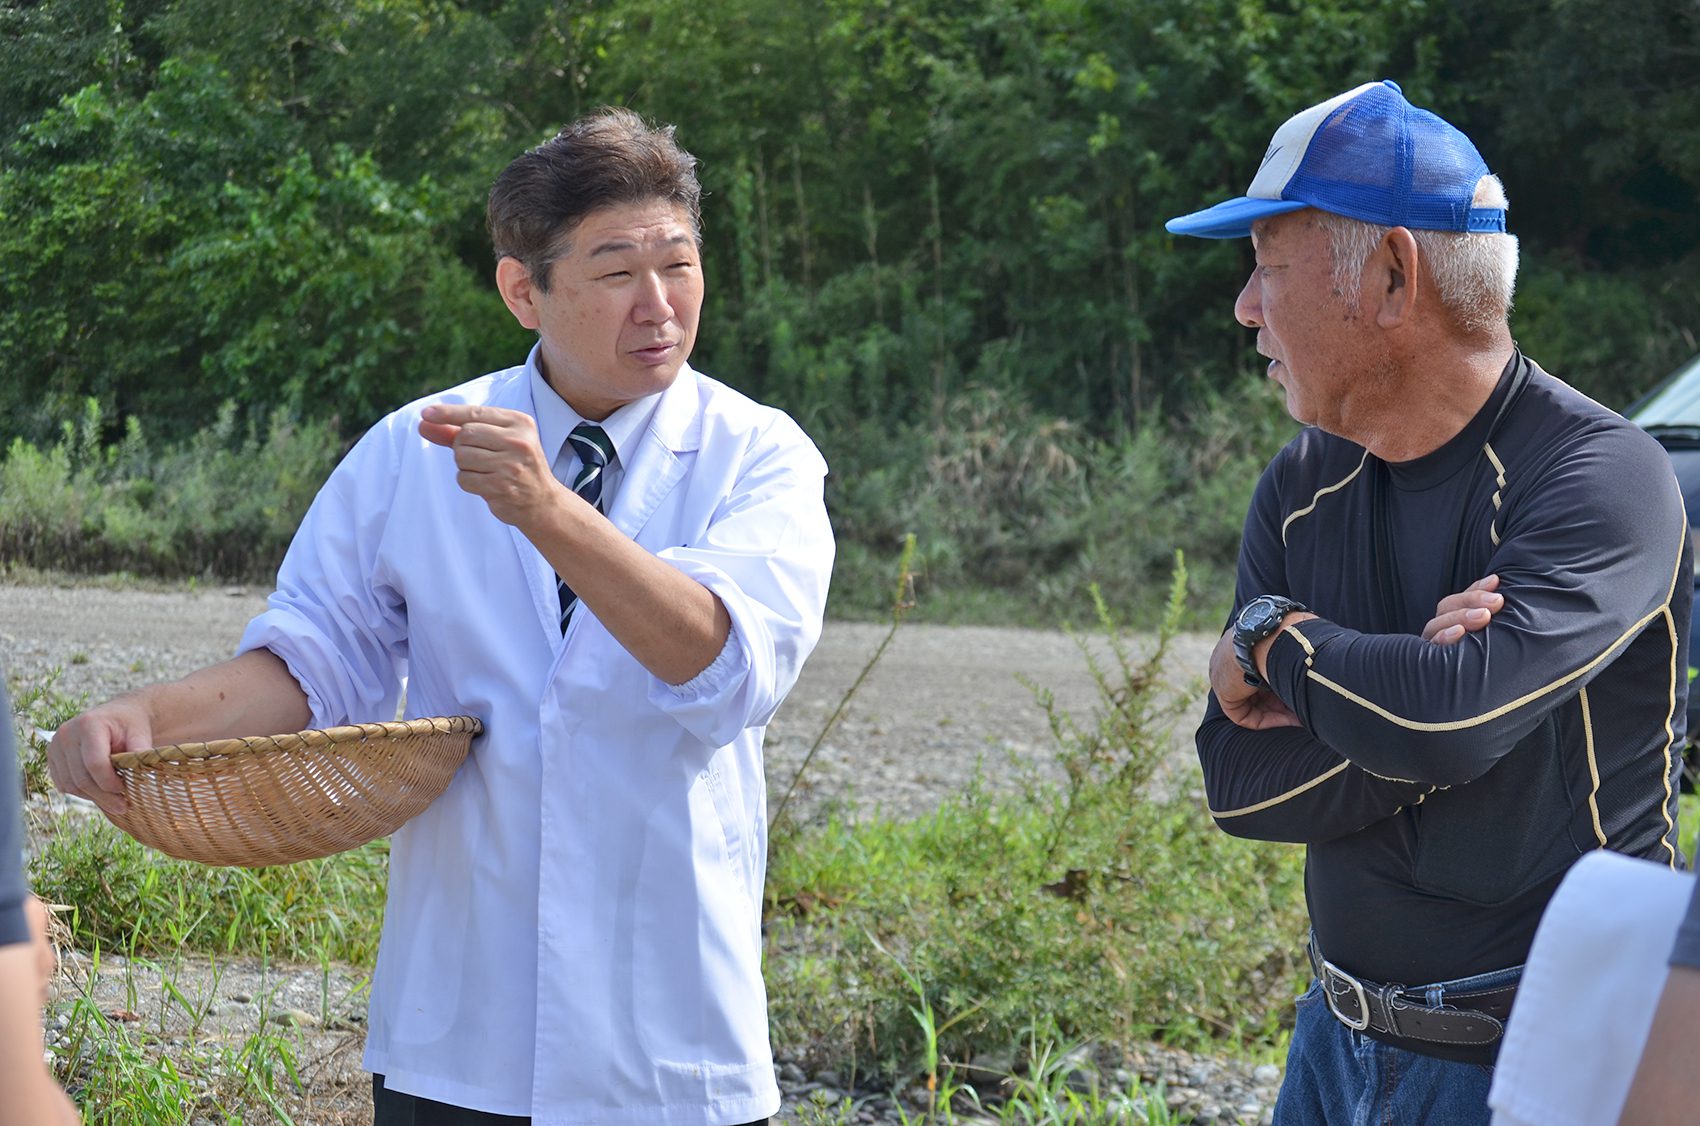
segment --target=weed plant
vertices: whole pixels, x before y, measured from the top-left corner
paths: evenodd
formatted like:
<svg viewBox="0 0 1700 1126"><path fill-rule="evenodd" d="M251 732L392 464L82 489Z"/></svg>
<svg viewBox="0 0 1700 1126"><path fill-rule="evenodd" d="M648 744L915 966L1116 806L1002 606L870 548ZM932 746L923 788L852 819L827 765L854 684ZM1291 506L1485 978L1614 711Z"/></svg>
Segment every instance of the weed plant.
<svg viewBox="0 0 1700 1126"><path fill-rule="evenodd" d="M1304 926L1299 850L1234 840L1216 829L1192 789L1158 782L1175 713L1160 689L1167 647L1183 616L1186 570L1177 566L1155 649L1135 660L1101 596L1094 608L1111 656L1101 661L1081 639L1099 691L1099 711L1089 722L1065 715L1042 689L1037 698L1050 717L1064 781L1014 764L993 766L1023 773L1015 796L993 795L978 776L929 817L904 822L840 811L786 833L771 858L767 896L768 978L775 1041L783 1048L907 1083L910 1076L940 1084L943 1071L1032 1052L1032 1030L1042 1026L1069 1040L1121 1045L1152 1038L1183 1046L1222 1045L1258 1053L1280 1037L1279 1020L1297 987Z"/></svg>
<svg viewBox="0 0 1700 1126"><path fill-rule="evenodd" d="M1179 1126L1183 1122L1167 1105L1163 1085L1148 1087L1135 1078L1123 1089L1077 1088L1070 1084L1066 1053L1051 1051L1037 1057L1033 1075L1013 1077L1006 1096L982 1106L977 1097L967 1098L961 1118L949 1105L936 1114L923 1112L912 1118L900 1107L900 1120L910 1126L925 1126L962 1121L978 1123L995 1122L1003 1126ZM842 1096L836 1103L812 1098L796 1108L795 1121L801 1126L851 1126L859 1121L853 1101Z"/></svg>
<svg viewBox="0 0 1700 1126"><path fill-rule="evenodd" d="M267 1122L294 1123L285 1104L290 1092L301 1087L294 1044L288 1034L266 1030L263 1020L254 1032L232 1043L189 1041L163 1054L153 1034L111 1019L87 997L80 997L70 1005L64 1054L55 1060L58 1079L74 1092L88 1126L151 1126L189 1122L243 1123L263 1113Z"/></svg>

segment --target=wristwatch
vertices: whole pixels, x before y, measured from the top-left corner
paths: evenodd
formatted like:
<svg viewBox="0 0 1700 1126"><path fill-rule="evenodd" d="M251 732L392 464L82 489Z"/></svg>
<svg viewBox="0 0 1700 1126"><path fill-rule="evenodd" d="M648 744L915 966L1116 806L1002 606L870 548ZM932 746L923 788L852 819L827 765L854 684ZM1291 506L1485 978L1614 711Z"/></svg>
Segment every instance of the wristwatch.
<svg viewBox="0 0 1700 1126"><path fill-rule="evenodd" d="M1307 607L1296 601L1282 596L1265 594L1251 599L1241 610L1234 622L1232 643L1236 658L1243 671L1246 684L1255 687L1262 687L1266 684L1259 674L1253 657L1253 648L1259 643L1277 632L1285 615L1297 611L1306 611Z"/></svg>

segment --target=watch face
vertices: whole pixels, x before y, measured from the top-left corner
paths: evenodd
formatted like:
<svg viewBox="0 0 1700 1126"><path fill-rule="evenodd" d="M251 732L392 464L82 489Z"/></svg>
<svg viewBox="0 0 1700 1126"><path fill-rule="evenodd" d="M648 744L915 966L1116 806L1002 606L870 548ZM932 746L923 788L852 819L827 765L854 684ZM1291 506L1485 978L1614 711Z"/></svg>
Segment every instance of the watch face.
<svg viewBox="0 0 1700 1126"><path fill-rule="evenodd" d="M1278 621L1282 614L1268 598L1259 597L1247 604L1242 611L1238 623L1239 630L1250 632L1257 632L1267 629L1272 619Z"/></svg>

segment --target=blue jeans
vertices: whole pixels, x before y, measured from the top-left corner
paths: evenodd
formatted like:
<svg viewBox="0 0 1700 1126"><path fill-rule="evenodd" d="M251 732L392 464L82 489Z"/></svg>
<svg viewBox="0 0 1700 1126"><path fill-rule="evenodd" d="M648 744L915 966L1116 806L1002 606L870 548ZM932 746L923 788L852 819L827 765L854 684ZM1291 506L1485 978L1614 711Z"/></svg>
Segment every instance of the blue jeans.
<svg viewBox="0 0 1700 1126"><path fill-rule="evenodd" d="M1287 1068L1274 1113L1274 1126L1487 1126L1490 1118L1487 1097L1493 1074L1491 1067L1437 1059L1376 1041L1344 1026L1328 1009L1320 984L1314 981L1308 991L1298 999L1296 1023L1289 1050Z"/></svg>

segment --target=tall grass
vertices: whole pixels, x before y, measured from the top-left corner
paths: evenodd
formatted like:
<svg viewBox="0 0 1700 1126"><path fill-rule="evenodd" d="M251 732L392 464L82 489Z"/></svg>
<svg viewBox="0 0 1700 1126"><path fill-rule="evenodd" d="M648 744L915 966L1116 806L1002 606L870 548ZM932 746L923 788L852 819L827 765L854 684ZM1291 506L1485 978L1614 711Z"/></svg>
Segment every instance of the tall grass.
<svg viewBox="0 0 1700 1126"><path fill-rule="evenodd" d="M164 1034L111 1017L93 1000L92 980L102 972L97 959L84 991L68 1004L66 1027L54 1050L57 1077L72 1091L89 1126L151 1126L195 1122L239 1123L262 1121L294 1124L287 1105L302 1085L294 1038L270 1026L263 1011L249 1033L226 1041L194 1038L166 1046Z"/></svg>
<svg viewBox="0 0 1700 1126"><path fill-rule="evenodd" d="M32 876L37 895L72 908L67 918L73 939L80 948L101 946L149 955L167 955L183 950L255 957L265 951L289 961L312 961L322 957L369 967L374 961L383 913L389 849L384 839L329 858L261 869L211 868L157 854L108 824L93 822L53 833L33 863Z"/></svg>

